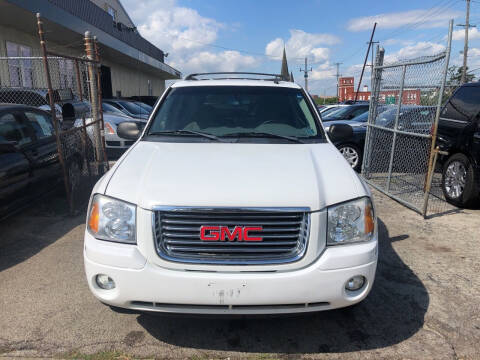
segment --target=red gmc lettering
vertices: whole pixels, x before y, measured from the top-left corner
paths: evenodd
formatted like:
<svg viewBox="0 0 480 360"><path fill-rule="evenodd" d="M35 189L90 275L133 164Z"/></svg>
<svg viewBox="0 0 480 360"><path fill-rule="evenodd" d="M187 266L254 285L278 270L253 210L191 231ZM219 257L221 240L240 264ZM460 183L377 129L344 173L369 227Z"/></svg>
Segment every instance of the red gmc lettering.
<svg viewBox="0 0 480 360"><path fill-rule="evenodd" d="M221 241L225 241L226 237L227 237L229 241L234 241L238 236L238 241L242 241L243 240L242 227L238 226L235 227L232 233L230 233L230 231L228 227L224 226L225 227L221 227Z"/></svg>
<svg viewBox="0 0 480 360"><path fill-rule="evenodd" d="M263 240L262 237L250 237L248 233L250 231L261 231L263 230L262 227L244 227L243 230L243 240L246 241L261 241Z"/></svg>
<svg viewBox="0 0 480 360"><path fill-rule="evenodd" d="M202 226L200 230L200 236L201 240L206 241L219 241L220 237L219 227L217 226ZM208 235L207 236L206 232L209 231Z"/></svg>
<svg viewBox="0 0 480 360"><path fill-rule="evenodd" d="M253 231L258 232L263 230L262 227L249 227L235 226L232 232L227 226L201 226L200 231L200 239L204 241L248 241L252 242L257 241L263 241L263 238L258 236L254 237L249 235L249 232Z"/></svg>

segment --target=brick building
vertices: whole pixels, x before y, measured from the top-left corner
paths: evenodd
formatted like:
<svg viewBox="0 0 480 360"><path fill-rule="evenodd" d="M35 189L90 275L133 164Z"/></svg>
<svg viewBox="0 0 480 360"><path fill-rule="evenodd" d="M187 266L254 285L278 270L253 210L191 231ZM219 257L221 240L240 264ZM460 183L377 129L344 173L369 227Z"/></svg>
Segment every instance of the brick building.
<svg viewBox="0 0 480 360"><path fill-rule="evenodd" d="M338 94L339 102L342 102L355 99L355 84L354 77L340 77L339 79ZM404 89L402 96L402 104L420 105L420 89ZM397 102L399 94L399 90L389 90L380 92L380 100L385 103L394 104ZM357 100L362 101L369 101L370 99L371 93L366 85L362 88L362 91L358 91Z"/></svg>

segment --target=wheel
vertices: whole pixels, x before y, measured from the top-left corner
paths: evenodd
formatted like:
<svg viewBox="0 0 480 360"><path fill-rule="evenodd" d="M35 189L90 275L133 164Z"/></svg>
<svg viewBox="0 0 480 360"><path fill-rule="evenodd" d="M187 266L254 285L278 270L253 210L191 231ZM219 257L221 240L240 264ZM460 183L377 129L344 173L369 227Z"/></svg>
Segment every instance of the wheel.
<svg viewBox="0 0 480 360"><path fill-rule="evenodd" d="M446 162L443 169L442 184L442 189L445 197L448 202L460 207L466 207L470 205L475 201L479 194L479 189L476 182L474 170L468 158L464 154L458 153L451 156Z"/></svg>
<svg viewBox="0 0 480 360"><path fill-rule="evenodd" d="M337 147L340 152L355 171L359 172L361 168L362 159L361 156L361 152L359 148L355 145L351 144L344 144Z"/></svg>

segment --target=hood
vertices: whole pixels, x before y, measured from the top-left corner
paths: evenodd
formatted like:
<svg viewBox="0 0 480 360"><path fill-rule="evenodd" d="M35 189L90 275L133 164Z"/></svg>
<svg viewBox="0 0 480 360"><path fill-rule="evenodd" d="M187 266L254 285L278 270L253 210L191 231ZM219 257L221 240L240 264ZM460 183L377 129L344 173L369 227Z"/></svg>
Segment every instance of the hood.
<svg viewBox="0 0 480 360"><path fill-rule="evenodd" d="M264 207L307 207L314 211L329 205L368 194L358 177L334 146L329 143L317 144L261 144L183 143L149 142L140 141L116 164L105 191L107 195L127 201L146 209L160 205L183 206Z"/></svg>

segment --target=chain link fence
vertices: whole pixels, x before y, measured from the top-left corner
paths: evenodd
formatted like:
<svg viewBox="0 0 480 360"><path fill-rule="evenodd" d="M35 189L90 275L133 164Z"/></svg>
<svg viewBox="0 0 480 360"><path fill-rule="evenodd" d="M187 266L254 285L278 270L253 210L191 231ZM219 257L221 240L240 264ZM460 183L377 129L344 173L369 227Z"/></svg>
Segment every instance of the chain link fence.
<svg viewBox="0 0 480 360"><path fill-rule="evenodd" d="M362 174L369 184L412 209L426 216L428 212L437 214L450 210L451 206L444 201L441 189L441 170L435 165L438 150L435 146L436 130L445 90L446 73L448 66L451 39L447 50L435 56L426 56L410 60L399 61L391 63L384 63L384 50L378 47L374 74L363 169Z"/></svg>
<svg viewBox="0 0 480 360"><path fill-rule="evenodd" d="M86 39L92 42L91 46L93 50L92 59L73 57L47 52L40 17L38 21L43 51L39 53L20 56L0 57L0 103L27 105L18 107L11 107L12 118L6 123L0 122L3 128L1 135L14 142L19 151L32 148L32 153L28 157L34 177L43 176L49 186L34 191L54 190L63 186L71 213L75 213L85 206L93 185L108 169L108 161L106 156L103 135L103 122L101 108L101 95L97 91L99 80L99 61L95 56L93 39ZM16 50L21 55L25 55L21 48Z"/></svg>

